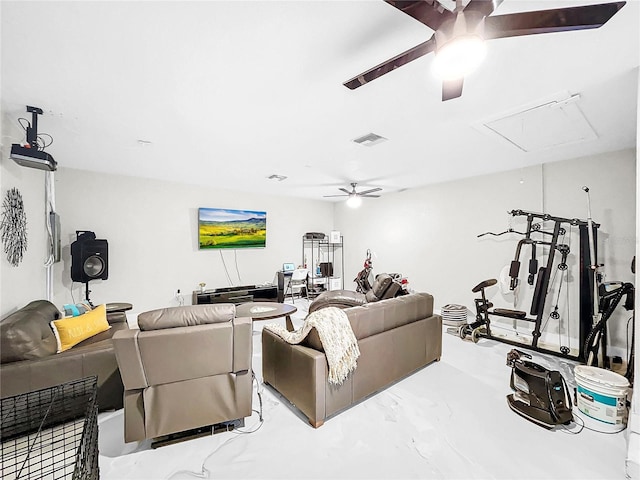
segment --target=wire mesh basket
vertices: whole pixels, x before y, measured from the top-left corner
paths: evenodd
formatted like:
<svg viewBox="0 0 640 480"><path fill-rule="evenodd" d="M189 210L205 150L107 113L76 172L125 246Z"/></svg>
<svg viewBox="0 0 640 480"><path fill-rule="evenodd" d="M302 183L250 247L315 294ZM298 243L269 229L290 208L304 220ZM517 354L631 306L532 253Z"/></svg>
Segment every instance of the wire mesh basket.
<svg viewBox="0 0 640 480"><path fill-rule="evenodd" d="M4 480L31 479L99 479L98 450L98 432L97 377L93 376L69 382L53 387L2 399L0 411L1 424L0 431L0 477Z"/></svg>

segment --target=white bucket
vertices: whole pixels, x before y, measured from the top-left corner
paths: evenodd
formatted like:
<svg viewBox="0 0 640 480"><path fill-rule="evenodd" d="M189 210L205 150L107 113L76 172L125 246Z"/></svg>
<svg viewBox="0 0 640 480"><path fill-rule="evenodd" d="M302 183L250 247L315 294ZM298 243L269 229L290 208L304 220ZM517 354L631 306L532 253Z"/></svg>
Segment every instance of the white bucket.
<svg viewBox="0 0 640 480"><path fill-rule="evenodd" d="M587 426L603 433L617 432L622 430L626 427L627 419L627 409L626 402L629 383L625 377L609 370L591 366L577 365L574 370L577 387L577 410L596 422L586 420Z"/></svg>

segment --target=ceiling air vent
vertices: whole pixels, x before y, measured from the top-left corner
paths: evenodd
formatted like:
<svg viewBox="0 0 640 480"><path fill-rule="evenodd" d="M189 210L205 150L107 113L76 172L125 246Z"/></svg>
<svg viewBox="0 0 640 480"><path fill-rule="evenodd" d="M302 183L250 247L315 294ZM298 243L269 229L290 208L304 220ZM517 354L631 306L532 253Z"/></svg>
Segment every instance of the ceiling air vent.
<svg viewBox="0 0 640 480"><path fill-rule="evenodd" d="M370 133L353 140L356 143L365 146L372 146L383 142L387 140L386 138L381 136L374 133Z"/></svg>
<svg viewBox="0 0 640 480"><path fill-rule="evenodd" d="M287 176L275 174L273 174L268 177L267 178L271 180L283 181L284 180L288 177Z"/></svg>

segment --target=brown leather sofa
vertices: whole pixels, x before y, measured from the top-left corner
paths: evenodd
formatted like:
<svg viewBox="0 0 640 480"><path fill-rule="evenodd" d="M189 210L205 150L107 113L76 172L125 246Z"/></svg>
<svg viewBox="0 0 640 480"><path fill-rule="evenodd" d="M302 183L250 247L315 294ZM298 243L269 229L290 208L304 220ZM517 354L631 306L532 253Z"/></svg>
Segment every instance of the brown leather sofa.
<svg viewBox="0 0 640 480"><path fill-rule="evenodd" d="M415 293L344 309L357 339L361 354L357 361L357 367L340 386L330 385L328 381L328 364L317 332L314 328L300 345L291 345L272 332L264 329L262 333L262 360L263 380L284 396L308 418L311 425L317 428L329 417L349 407L402 378L440 358L442 349L442 318L433 314L433 297L426 293Z"/></svg>
<svg viewBox="0 0 640 480"><path fill-rule="evenodd" d="M145 312L138 316L138 329L117 332L113 339L117 358L125 387L124 400L125 442L153 439L247 417L252 414L252 318L236 317L234 304L212 304L169 308Z"/></svg>
<svg viewBox="0 0 640 480"><path fill-rule="evenodd" d="M116 332L128 329L125 313L108 313L107 318L111 328L88 339L61 353L57 353L57 342L49 322L61 318L61 312L51 303L45 300L37 300L9 315L0 322L0 395L4 398L55 386L70 381L89 376L97 376L98 388L98 406L101 411L122 408L124 387L120 376L111 338Z"/></svg>

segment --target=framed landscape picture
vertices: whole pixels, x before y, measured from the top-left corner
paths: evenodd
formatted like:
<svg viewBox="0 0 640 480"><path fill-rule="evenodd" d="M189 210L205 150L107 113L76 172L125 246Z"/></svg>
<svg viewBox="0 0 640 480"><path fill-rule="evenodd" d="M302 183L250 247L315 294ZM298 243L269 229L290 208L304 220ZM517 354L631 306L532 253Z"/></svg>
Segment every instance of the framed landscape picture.
<svg viewBox="0 0 640 480"><path fill-rule="evenodd" d="M266 211L239 210L211 208L198 208L198 223L199 249L215 249L262 248L266 247Z"/></svg>

